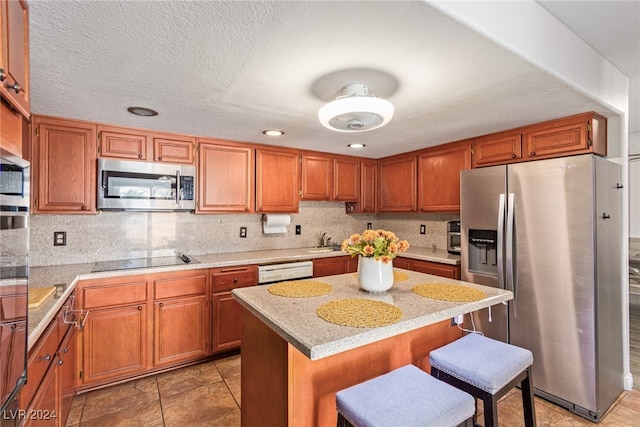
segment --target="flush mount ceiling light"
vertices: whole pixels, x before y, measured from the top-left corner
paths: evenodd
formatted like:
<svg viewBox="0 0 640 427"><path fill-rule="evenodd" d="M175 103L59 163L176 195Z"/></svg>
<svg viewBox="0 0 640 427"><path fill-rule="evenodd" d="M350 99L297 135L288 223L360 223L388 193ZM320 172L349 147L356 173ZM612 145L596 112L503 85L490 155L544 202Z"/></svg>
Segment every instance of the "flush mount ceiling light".
<svg viewBox="0 0 640 427"><path fill-rule="evenodd" d="M139 116L143 116L147 117L152 116L157 116L158 112L154 110L148 108L142 107L130 107L126 109L131 113Z"/></svg>
<svg viewBox="0 0 640 427"><path fill-rule="evenodd" d="M389 122L393 116L394 108L390 102L372 95L369 95L367 86L363 84L351 84L344 87L342 91L343 95L325 105L319 110L318 115L320 121L323 126L334 131L345 132L349 132L368 131L383 126Z"/></svg>

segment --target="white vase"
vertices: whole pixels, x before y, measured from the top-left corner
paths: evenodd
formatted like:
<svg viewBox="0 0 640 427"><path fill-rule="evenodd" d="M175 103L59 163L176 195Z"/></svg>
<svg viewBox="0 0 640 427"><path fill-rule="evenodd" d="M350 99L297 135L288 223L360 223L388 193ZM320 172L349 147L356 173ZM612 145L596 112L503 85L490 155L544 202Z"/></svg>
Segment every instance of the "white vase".
<svg viewBox="0 0 640 427"><path fill-rule="evenodd" d="M394 279L393 274L393 265L391 260L385 264L380 260L377 260L373 257L366 257L360 256L358 263L358 284L360 288L366 291L376 293L384 292L388 290L392 287Z"/></svg>

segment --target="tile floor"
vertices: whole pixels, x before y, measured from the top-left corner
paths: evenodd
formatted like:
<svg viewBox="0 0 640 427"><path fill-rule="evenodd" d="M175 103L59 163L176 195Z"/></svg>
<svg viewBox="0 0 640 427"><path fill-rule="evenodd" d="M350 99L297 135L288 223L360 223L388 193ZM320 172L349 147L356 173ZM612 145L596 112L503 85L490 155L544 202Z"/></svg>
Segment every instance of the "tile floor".
<svg viewBox="0 0 640 427"><path fill-rule="evenodd" d="M78 395L74 400L67 427L108 426L112 427L215 426L240 426L240 355L233 355L228 357ZM637 426L640 418L640 390L623 392L613 407L600 423L598 427L614 427ZM536 398L537 426L548 426L579 427L596 425L549 402ZM519 390L515 390L500 400L498 413L501 426L512 427L523 426L521 398ZM478 419L482 425L482 416Z"/></svg>

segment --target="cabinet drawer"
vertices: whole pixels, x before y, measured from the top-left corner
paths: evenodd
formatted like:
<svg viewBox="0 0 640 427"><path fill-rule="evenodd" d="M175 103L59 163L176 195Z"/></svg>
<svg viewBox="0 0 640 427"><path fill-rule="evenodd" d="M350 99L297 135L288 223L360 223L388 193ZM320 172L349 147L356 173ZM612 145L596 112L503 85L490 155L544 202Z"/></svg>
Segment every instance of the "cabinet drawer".
<svg viewBox="0 0 640 427"><path fill-rule="evenodd" d="M154 280L154 299L162 299L206 294L206 272L201 275L189 277L166 278L166 279Z"/></svg>
<svg viewBox="0 0 640 427"><path fill-rule="evenodd" d="M147 281L141 281L105 286L87 287L82 290L84 303L82 308L89 310L97 308L138 303L145 303L147 296Z"/></svg>
<svg viewBox="0 0 640 427"><path fill-rule="evenodd" d="M248 266L223 268L222 268L215 271L212 276L213 280L213 288L214 292L229 290L239 287L243 287L257 285L258 279L258 275L257 266L253 265Z"/></svg>
<svg viewBox="0 0 640 427"><path fill-rule="evenodd" d="M21 407L25 408L28 407L54 358L59 342L58 338L56 321L54 319L50 324L29 354L27 373L27 381L20 395Z"/></svg>

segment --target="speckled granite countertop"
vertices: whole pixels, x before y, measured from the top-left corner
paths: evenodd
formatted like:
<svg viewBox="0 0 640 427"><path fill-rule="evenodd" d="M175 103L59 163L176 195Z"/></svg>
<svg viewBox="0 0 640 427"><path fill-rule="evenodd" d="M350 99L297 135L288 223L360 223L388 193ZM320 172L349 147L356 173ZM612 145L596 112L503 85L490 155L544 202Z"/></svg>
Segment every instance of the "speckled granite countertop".
<svg viewBox="0 0 640 427"><path fill-rule="evenodd" d="M284 339L312 360L319 359L413 330L466 313L497 304L512 299L512 292L411 271L402 270L410 276L408 280L395 283L390 291L379 295L369 293L359 290L356 275L352 273L313 279L332 285L334 290L328 295L305 298L289 298L272 295L268 290L269 285L236 289L231 292L236 300ZM403 312L402 320L392 325L376 328L360 328L341 326L330 323L317 316L316 309L321 305L332 300L345 298L366 298L388 302L400 308ZM481 301L464 303L433 300L416 294L410 290L414 285L423 283L444 283L463 284L482 290L487 294L487 298Z"/></svg>
<svg viewBox="0 0 640 427"><path fill-rule="evenodd" d="M248 264L258 264L291 261L340 256L345 255L345 252L337 251L322 253L315 253L309 252L310 248L269 250L246 252L215 254L204 254L188 255L193 259L200 262L183 265L99 272L93 273L94 263L85 263L50 266L30 267L29 272L29 288L56 286L56 292L37 308L29 309L28 318L28 345L29 349L34 345L65 301L75 288L77 281L87 279L184 270L221 267ZM461 257L449 254L444 250L411 247L407 252L401 255L404 257L453 265L459 265Z"/></svg>

